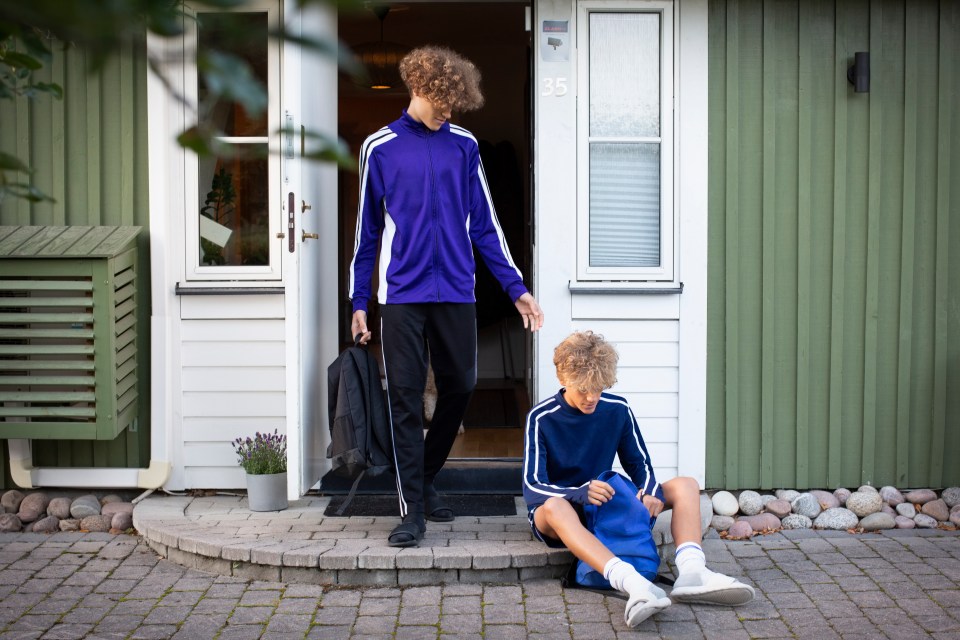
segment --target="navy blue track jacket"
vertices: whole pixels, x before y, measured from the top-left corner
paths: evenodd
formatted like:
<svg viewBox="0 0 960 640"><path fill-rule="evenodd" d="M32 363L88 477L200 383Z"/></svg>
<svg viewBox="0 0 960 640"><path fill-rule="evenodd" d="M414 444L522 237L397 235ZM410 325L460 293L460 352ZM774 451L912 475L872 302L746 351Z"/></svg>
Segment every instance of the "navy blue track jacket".
<svg viewBox="0 0 960 640"><path fill-rule="evenodd" d="M551 497L561 497L578 504L588 504L587 492L589 483L603 472L610 470L617 454L624 469L644 495L652 495L664 500L662 488L655 478L653 467L636 419L626 400L620 396L603 392L593 414L586 414L566 403L562 391L534 407L528 415L525 428L524 487L522 492L530 512Z"/></svg>
<svg viewBox="0 0 960 640"><path fill-rule="evenodd" d="M480 158L477 141L469 131L446 121L436 133L404 112L401 118L366 138L360 152L360 194L353 260L350 266L349 292L354 311L367 310L373 268L379 244L379 300L380 304L434 303L475 303L475 266L472 248L475 247L512 301L527 293L496 216Z"/></svg>

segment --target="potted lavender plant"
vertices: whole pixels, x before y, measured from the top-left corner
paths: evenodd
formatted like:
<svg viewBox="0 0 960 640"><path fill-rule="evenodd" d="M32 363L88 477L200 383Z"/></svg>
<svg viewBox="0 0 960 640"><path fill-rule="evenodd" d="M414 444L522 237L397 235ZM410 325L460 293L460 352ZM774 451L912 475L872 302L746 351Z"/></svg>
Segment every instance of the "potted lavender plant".
<svg viewBox="0 0 960 640"><path fill-rule="evenodd" d="M233 442L239 463L244 469L246 474L249 508L253 511L278 511L288 508L287 493L287 483L286 436L281 434L275 429L273 434L257 432L253 438L237 438Z"/></svg>

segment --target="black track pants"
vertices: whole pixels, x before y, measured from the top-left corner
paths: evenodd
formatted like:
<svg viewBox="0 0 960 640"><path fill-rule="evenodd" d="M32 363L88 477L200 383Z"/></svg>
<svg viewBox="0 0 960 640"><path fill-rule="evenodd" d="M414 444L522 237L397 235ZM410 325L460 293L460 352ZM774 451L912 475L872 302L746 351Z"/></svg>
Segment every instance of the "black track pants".
<svg viewBox="0 0 960 640"><path fill-rule="evenodd" d="M423 517L423 486L431 483L444 464L455 439L477 380L477 341L475 304L436 303L432 304L386 304L381 307L381 337L386 376L401 518L409 515ZM438 394L437 405L428 435L424 440L422 415L428 353L434 372Z"/></svg>

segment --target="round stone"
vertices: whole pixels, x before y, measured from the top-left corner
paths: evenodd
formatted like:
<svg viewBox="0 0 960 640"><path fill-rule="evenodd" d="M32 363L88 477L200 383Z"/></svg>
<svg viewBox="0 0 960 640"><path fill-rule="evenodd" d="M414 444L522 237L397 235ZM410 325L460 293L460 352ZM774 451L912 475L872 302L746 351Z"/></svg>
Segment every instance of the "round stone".
<svg viewBox="0 0 960 640"><path fill-rule="evenodd" d="M881 512L889 515L894 518L897 514L894 508L889 505L890 504L883 503L881 508Z"/></svg>
<svg viewBox="0 0 960 640"><path fill-rule="evenodd" d="M774 499L766 504L765 507L766 511L774 515L779 518L783 518L790 514L792 510L792 507L789 501L778 499Z"/></svg>
<svg viewBox="0 0 960 640"><path fill-rule="evenodd" d="M59 525L61 531L79 531L79 520L68 518L69 519L60 520Z"/></svg>
<svg viewBox="0 0 960 640"><path fill-rule="evenodd" d="M878 512L867 515L860 522L860 526L866 531L875 531L891 529L896 527L895 517L889 514L882 512Z"/></svg>
<svg viewBox="0 0 960 640"><path fill-rule="evenodd" d="M822 510L841 506L840 502L832 492L821 490L812 490L808 492L816 498Z"/></svg>
<svg viewBox="0 0 960 640"><path fill-rule="evenodd" d="M899 504L903 503L905 500L901 492L896 488L892 486L885 486L880 489L880 494L881 498L884 502L892 507L896 507Z"/></svg>
<svg viewBox="0 0 960 640"><path fill-rule="evenodd" d="M717 531L726 531L734 524L735 520L731 516L714 515L711 520L711 528Z"/></svg>
<svg viewBox="0 0 960 640"><path fill-rule="evenodd" d="M797 514L804 515L812 519L816 518L821 512L821 507L816 497L809 493L801 493L791 502L792 511Z"/></svg>
<svg viewBox="0 0 960 640"><path fill-rule="evenodd" d="M80 529L85 531L94 532L108 532L111 527L111 518L107 516L97 514L84 517L85 518L80 519Z"/></svg>
<svg viewBox="0 0 960 640"><path fill-rule="evenodd" d="M753 529L748 522L740 521L736 521L727 531L727 539L743 539L752 537L753 533Z"/></svg>
<svg viewBox="0 0 960 640"><path fill-rule="evenodd" d="M26 523L33 522L45 516L47 507L50 501L49 496L43 492L36 492L26 495L20 504L19 511L17 515L22 523Z"/></svg>
<svg viewBox="0 0 960 640"><path fill-rule="evenodd" d="M16 489L12 489L5 492L0 497L0 505L6 513L14 514L18 512L20 504L26 495L22 492Z"/></svg>
<svg viewBox="0 0 960 640"><path fill-rule="evenodd" d="M711 500L714 512L719 515L726 516L733 516L737 514L739 510L739 504L736 497L731 493L727 491L719 491L713 495Z"/></svg>
<svg viewBox="0 0 960 640"><path fill-rule="evenodd" d="M859 521L857 515L848 509L840 507L829 509L817 516L813 523L813 527L818 529L839 530L848 530L856 527Z"/></svg>
<svg viewBox="0 0 960 640"><path fill-rule="evenodd" d="M751 527L754 532L773 531L779 530L781 527L780 519L770 513L762 513L757 515L747 516L742 516L737 519L738 522L747 522Z"/></svg>
<svg viewBox="0 0 960 640"><path fill-rule="evenodd" d="M125 531L132 528L132 512L119 511L111 516L111 529L114 530Z"/></svg>
<svg viewBox="0 0 960 640"><path fill-rule="evenodd" d="M59 518L52 516L46 516L33 523L32 531L39 533L51 533L59 531Z"/></svg>
<svg viewBox="0 0 960 640"><path fill-rule="evenodd" d="M904 497L908 501L914 504L919 504L921 505L934 500L938 498L936 494L932 489L917 489L907 493Z"/></svg>
<svg viewBox="0 0 960 640"><path fill-rule="evenodd" d="M761 501L764 508L771 502L778 499L777 497L771 494L761 494Z"/></svg>
<svg viewBox="0 0 960 640"><path fill-rule="evenodd" d="M833 492L835 497L839 500L840 505L844 505L846 501L852 493L848 489L844 488L838 488Z"/></svg>
<svg viewBox="0 0 960 640"><path fill-rule="evenodd" d="M70 513L73 518L81 520L86 517L94 515L99 515L101 507L97 498L91 494L87 494L76 498L71 505Z"/></svg>
<svg viewBox="0 0 960 640"><path fill-rule="evenodd" d="M66 497L56 497L51 500L47 507L47 515L54 516L60 519L65 519L70 517L70 512L71 500Z"/></svg>
<svg viewBox="0 0 960 640"><path fill-rule="evenodd" d="M917 513L915 506L909 502L905 502L896 506L896 511L899 515L910 519L914 518Z"/></svg>
<svg viewBox="0 0 960 640"><path fill-rule="evenodd" d="M941 499L937 499L924 504L921 509L921 513L928 515L940 522L944 522L948 520L950 515L948 505Z"/></svg>
<svg viewBox="0 0 960 640"><path fill-rule="evenodd" d="M806 516L799 514L790 514L782 519L781 523L782 529L808 529L812 527L812 520Z"/></svg>
<svg viewBox="0 0 960 640"><path fill-rule="evenodd" d="M762 510L763 506L761 497L757 492L750 490L744 490L739 494L738 501L740 511L747 516L751 516L759 514Z"/></svg>
<svg viewBox="0 0 960 640"><path fill-rule="evenodd" d="M871 485L863 485L856 490L860 492L879 493L877 489Z"/></svg>
<svg viewBox="0 0 960 640"><path fill-rule="evenodd" d="M19 532L22 528L22 523L16 515L12 513L4 513L0 515L0 532L7 533Z"/></svg>
<svg viewBox="0 0 960 640"><path fill-rule="evenodd" d="M134 506L131 502L110 502L102 506L101 514L111 516L118 513L127 513L132 514Z"/></svg>
<svg viewBox="0 0 960 640"><path fill-rule="evenodd" d="M896 528L901 529L913 529L916 527L916 523L914 522L913 518L909 518L901 515L895 517Z"/></svg>
<svg viewBox="0 0 960 640"><path fill-rule="evenodd" d="M960 505L960 487L945 488L941 495L941 499L951 508Z"/></svg>
<svg viewBox="0 0 960 640"><path fill-rule="evenodd" d="M951 524L955 526L960 527L960 511L955 511L950 514L950 518L949 520Z"/></svg>
<svg viewBox="0 0 960 640"><path fill-rule="evenodd" d="M109 494L99 499L101 506L106 505L111 503L124 502L123 498L115 494Z"/></svg>
<svg viewBox="0 0 960 640"><path fill-rule="evenodd" d="M880 512L882 507L883 502L878 492L874 491L859 491L852 493L845 503L845 507L861 518L873 513Z"/></svg>
<svg viewBox="0 0 960 640"><path fill-rule="evenodd" d="M790 489L783 489L775 491L775 496L779 499L786 500L791 502L799 495L798 491Z"/></svg>
<svg viewBox="0 0 960 640"><path fill-rule="evenodd" d="M922 513L918 513L914 518L914 522L918 528L922 528L929 529L936 528L938 524L937 520L930 516Z"/></svg>

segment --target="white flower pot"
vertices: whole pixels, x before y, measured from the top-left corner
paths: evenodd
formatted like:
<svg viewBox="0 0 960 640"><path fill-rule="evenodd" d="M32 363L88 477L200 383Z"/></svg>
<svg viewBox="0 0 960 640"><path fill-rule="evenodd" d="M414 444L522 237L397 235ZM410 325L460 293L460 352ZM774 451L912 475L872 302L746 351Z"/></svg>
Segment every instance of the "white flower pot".
<svg viewBox="0 0 960 640"><path fill-rule="evenodd" d="M287 493L287 472L273 474L246 474L249 510L256 511L278 511L288 508Z"/></svg>

